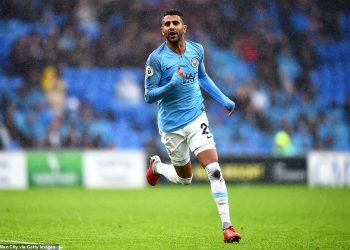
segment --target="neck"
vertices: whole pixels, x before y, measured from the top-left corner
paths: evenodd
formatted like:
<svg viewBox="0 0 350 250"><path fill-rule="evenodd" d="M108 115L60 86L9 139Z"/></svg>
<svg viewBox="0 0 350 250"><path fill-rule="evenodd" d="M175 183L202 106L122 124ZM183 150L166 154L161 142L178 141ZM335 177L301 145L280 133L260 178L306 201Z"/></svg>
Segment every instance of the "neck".
<svg viewBox="0 0 350 250"><path fill-rule="evenodd" d="M185 51L186 47L185 42L186 41L182 39L177 42L173 43L167 40L166 43L169 48L177 54L182 55Z"/></svg>

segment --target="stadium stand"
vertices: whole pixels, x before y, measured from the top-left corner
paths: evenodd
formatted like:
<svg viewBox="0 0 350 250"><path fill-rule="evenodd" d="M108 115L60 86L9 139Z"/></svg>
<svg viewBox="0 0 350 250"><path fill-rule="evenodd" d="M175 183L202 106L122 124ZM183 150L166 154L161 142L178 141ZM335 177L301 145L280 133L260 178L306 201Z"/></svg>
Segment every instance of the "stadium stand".
<svg viewBox="0 0 350 250"><path fill-rule="evenodd" d="M162 10L177 8L185 12L185 21L189 27L188 39L202 43L206 49L206 68L218 86L237 103L237 110L233 117L227 117L225 111L210 99L205 100L219 151L224 154L274 154L274 136L283 129L290 137L296 155L303 155L313 149L350 150L350 122L349 118L350 82L350 5L348 1L325 1L321 0L303 1L252 0L242 1L191 1L187 0L99 1L82 0L70 1L49 0L21 1L2 0L0 4L0 95L1 109L0 120L2 131L8 130L9 140L2 139L1 147L6 150L41 148L145 148L157 139L156 108L143 102L143 69L147 56L162 40L158 27ZM45 75L51 67L55 73ZM164 149L159 143L159 151Z"/></svg>

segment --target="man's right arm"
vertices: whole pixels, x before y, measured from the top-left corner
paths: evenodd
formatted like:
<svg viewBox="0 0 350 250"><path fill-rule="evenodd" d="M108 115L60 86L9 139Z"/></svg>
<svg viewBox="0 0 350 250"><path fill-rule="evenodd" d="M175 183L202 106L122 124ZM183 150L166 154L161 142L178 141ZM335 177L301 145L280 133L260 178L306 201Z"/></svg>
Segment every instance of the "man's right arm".
<svg viewBox="0 0 350 250"><path fill-rule="evenodd" d="M170 82L163 86L159 86L161 78L161 70L160 63L156 59L151 56L146 63L145 76L145 91L144 98L147 103L153 103L160 100L167 95L169 90L174 86L183 83L183 73L181 68L172 76Z"/></svg>

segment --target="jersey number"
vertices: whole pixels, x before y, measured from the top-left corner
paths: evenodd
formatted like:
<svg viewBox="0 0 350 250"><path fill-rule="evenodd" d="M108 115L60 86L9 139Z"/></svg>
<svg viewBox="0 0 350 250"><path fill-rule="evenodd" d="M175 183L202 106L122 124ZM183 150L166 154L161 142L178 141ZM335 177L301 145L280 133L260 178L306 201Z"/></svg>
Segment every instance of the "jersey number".
<svg viewBox="0 0 350 250"><path fill-rule="evenodd" d="M207 139L209 139L213 136L208 134L210 134L208 126L206 123L202 123L201 126L202 131L203 129L202 134L205 135L206 135Z"/></svg>
<svg viewBox="0 0 350 250"><path fill-rule="evenodd" d="M203 129L202 134L204 135L209 134L208 127L209 126L205 123L202 123L201 126L202 131Z"/></svg>

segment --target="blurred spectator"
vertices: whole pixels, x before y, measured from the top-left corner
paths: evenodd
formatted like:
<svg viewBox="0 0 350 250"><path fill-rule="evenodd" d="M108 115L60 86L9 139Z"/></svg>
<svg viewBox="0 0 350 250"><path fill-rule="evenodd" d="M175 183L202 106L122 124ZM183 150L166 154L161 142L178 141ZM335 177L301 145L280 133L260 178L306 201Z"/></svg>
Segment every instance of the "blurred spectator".
<svg viewBox="0 0 350 250"><path fill-rule="evenodd" d="M31 62L30 61L30 57L28 51L28 38L26 37L20 37L13 45L10 54L10 61L12 65L12 73L14 74L23 76L27 74L27 69L29 66Z"/></svg>
<svg viewBox="0 0 350 250"><path fill-rule="evenodd" d="M61 128L62 123L60 117L56 117L58 118L53 119L50 125L49 126L46 136L44 140L44 147L54 149L59 149L62 147Z"/></svg>
<svg viewBox="0 0 350 250"><path fill-rule="evenodd" d="M280 156L294 156L295 154L295 150L290 138L289 134L285 131L284 132L283 130L276 133L274 141L275 143L274 150L274 154Z"/></svg>
<svg viewBox="0 0 350 250"><path fill-rule="evenodd" d="M8 130L10 135L11 140L12 139L14 144L20 145L24 148L29 148L34 146L33 139L34 141L34 139L27 136L21 131L19 127L22 126L18 123L20 123L24 124L24 119L23 112L19 112L14 105L9 103L6 110L4 119L4 123Z"/></svg>
<svg viewBox="0 0 350 250"><path fill-rule="evenodd" d="M253 78L251 82L249 93L252 107L259 112L262 111L262 112L268 110L269 106L270 106L270 102L267 90L264 88L264 84L260 82L255 78Z"/></svg>
<svg viewBox="0 0 350 250"><path fill-rule="evenodd" d="M274 154L282 156L291 156L295 155L299 152L298 151L295 147L294 142L294 130L290 123L289 124L288 120L281 116L280 121L280 127L274 137L274 148L273 150Z"/></svg>
<svg viewBox="0 0 350 250"><path fill-rule="evenodd" d="M143 93L141 93L141 87L138 83L134 76L131 74L125 73L127 74L124 74L122 79L117 83L115 88L117 100L122 102L129 103L138 103L142 101L143 101Z"/></svg>
<svg viewBox="0 0 350 250"><path fill-rule="evenodd" d="M91 67L95 65L94 58L94 48L85 34L81 34L81 35L76 42L73 53L69 53L68 59L68 63L73 66L87 67Z"/></svg>
<svg viewBox="0 0 350 250"><path fill-rule="evenodd" d="M57 117L62 117L64 113L65 105L65 87L66 89L65 83L61 77L60 78L59 74L54 66L48 66L44 69L41 82L41 86L42 88L46 94L48 101L56 116Z"/></svg>
<svg viewBox="0 0 350 250"><path fill-rule="evenodd" d="M97 21L97 8L95 8L95 4L93 0L77 0L78 3L76 7L75 13L75 17L76 17L79 29L86 33L89 38L93 40L94 39L99 35L99 25Z"/></svg>
<svg viewBox="0 0 350 250"><path fill-rule="evenodd" d="M345 115L346 122L349 129L349 133L350 131L350 94L349 94L346 99L344 107ZM349 135L349 139L350 140L350 137ZM349 140L349 143L350 143L350 141Z"/></svg>
<svg viewBox="0 0 350 250"><path fill-rule="evenodd" d="M299 64L292 54L290 50L287 46L284 46L277 57L278 70L281 81L281 83L284 88L286 92L286 93L291 94L294 92L294 88L296 79L299 77L301 69Z"/></svg>
<svg viewBox="0 0 350 250"><path fill-rule="evenodd" d="M11 139L7 128L1 121L0 124L0 150L6 150L10 149Z"/></svg>
<svg viewBox="0 0 350 250"><path fill-rule="evenodd" d="M63 147L68 149L71 148L79 148L82 146L81 141L82 141L81 134L78 130L76 124L70 122L67 133L63 139L62 141L62 145Z"/></svg>
<svg viewBox="0 0 350 250"><path fill-rule="evenodd" d="M254 43L254 36L247 34L242 34L242 35L238 37L237 42L236 48L242 58L248 63L255 66L258 61L258 57L259 57L257 49Z"/></svg>
<svg viewBox="0 0 350 250"><path fill-rule="evenodd" d="M57 44L58 49L60 56L60 58L66 62L70 63L70 57L73 53L74 55L74 50L76 49L78 41L78 38L76 32L80 34L76 29L75 31L75 27L73 24L69 23L63 27L63 31L58 39Z"/></svg>

